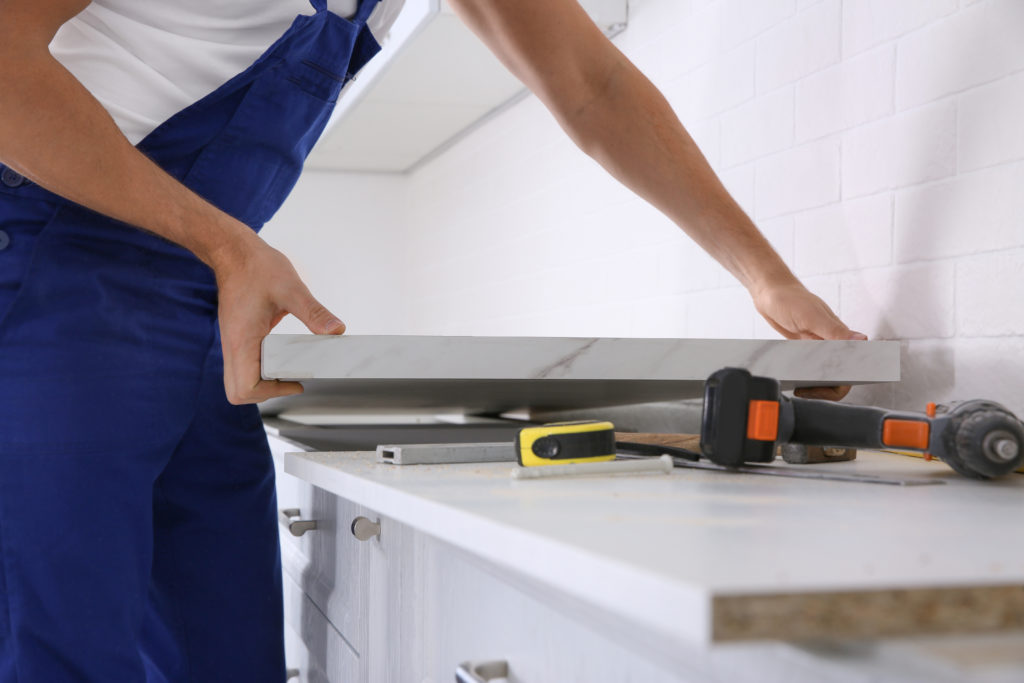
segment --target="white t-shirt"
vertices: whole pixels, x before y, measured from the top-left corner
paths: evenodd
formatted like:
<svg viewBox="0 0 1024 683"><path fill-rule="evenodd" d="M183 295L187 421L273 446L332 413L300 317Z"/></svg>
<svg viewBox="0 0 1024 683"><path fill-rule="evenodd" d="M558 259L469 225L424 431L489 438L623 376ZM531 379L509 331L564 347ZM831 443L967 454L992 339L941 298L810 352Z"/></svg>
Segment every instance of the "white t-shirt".
<svg viewBox="0 0 1024 683"><path fill-rule="evenodd" d="M296 15L314 12L309 0L95 0L59 30L50 46L52 54L101 102L130 141L135 145L168 118L213 91L234 76L246 69L287 30ZM382 0L367 22L375 37L382 42L404 4L404 0ZM328 0L328 9L346 18L354 15L359 0Z"/></svg>

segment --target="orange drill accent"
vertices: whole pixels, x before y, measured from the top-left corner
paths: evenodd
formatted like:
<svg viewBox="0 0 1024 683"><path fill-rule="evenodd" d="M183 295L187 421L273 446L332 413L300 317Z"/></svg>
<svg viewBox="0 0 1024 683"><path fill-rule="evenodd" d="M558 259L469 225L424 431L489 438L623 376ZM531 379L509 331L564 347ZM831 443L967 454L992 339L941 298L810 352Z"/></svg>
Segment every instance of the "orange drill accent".
<svg viewBox="0 0 1024 683"><path fill-rule="evenodd" d="M933 402L929 402L926 407L926 413L929 418L935 418L936 414L937 405Z"/></svg>
<svg viewBox="0 0 1024 683"><path fill-rule="evenodd" d="M748 439L764 441L776 441L778 434L778 428L780 405L778 401L750 400L748 410L747 435Z"/></svg>
<svg viewBox="0 0 1024 683"><path fill-rule="evenodd" d="M891 447L911 448L924 451L928 448L930 429L930 423L923 421L895 419L886 419L883 424L882 440L884 445Z"/></svg>

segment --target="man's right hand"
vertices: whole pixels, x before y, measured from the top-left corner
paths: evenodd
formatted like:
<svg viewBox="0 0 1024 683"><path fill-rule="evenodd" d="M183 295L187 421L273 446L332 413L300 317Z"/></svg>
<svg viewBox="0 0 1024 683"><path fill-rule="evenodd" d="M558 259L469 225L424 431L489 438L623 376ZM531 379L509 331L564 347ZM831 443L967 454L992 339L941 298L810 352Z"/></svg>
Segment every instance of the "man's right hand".
<svg viewBox="0 0 1024 683"><path fill-rule="evenodd" d="M219 319L224 360L224 380L227 397L232 404L256 403L270 398L301 393L303 389L300 383L261 379L261 341L285 315L292 313L315 334L344 334L345 325L312 296L285 255L269 246L251 231L247 237L238 240L211 259L219 290Z"/></svg>

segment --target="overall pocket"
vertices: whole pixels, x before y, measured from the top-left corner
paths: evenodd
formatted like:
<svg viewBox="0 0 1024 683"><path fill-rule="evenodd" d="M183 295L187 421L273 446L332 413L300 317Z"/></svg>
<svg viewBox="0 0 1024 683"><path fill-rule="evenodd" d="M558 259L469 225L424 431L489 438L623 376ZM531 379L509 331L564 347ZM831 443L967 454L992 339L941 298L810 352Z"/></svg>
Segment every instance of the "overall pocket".
<svg viewBox="0 0 1024 683"><path fill-rule="evenodd" d="M299 177L306 157L326 125L335 103L323 96L336 97L341 83L304 64L300 70L302 77L282 63L269 69L252 82L227 127L204 148L184 180L184 184L222 210L257 230L276 213Z"/></svg>
<svg viewBox="0 0 1024 683"><path fill-rule="evenodd" d="M14 190L8 189L0 194L0 333L4 327L4 322L23 289L35 259L36 247L41 236L60 210L61 202L30 198Z"/></svg>

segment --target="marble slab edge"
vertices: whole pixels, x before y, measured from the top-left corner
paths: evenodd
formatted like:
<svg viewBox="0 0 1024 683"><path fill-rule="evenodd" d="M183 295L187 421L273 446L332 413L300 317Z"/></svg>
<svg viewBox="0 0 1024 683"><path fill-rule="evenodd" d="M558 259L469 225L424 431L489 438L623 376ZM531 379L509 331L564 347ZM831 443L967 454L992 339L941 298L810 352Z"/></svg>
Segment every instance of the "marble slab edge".
<svg viewBox="0 0 1024 683"><path fill-rule="evenodd" d="M659 381L702 380L722 366L740 366L759 374L793 382L826 382L859 383L898 381L900 377L899 342L865 341L579 338L268 335L262 344L262 369L264 379L301 380L538 380Z"/></svg>

